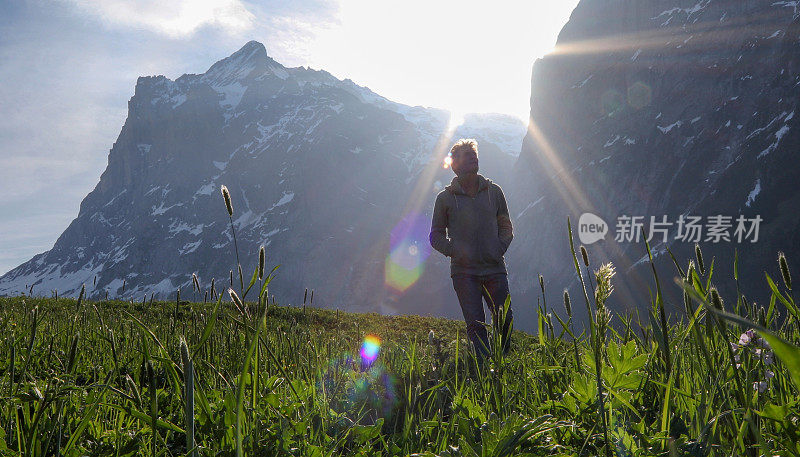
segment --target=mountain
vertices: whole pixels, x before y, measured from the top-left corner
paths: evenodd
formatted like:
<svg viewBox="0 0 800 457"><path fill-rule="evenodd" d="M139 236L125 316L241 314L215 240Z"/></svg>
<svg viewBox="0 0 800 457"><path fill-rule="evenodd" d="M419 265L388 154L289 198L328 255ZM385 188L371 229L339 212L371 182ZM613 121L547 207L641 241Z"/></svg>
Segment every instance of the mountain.
<svg viewBox="0 0 800 457"><path fill-rule="evenodd" d="M140 78L129 104L129 115L109 155L109 163L96 188L83 200L79 214L51 249L0 277L0 294L18 294L32 283L39 293L75 294L85 282L92 297L108 294L137 300L152 292L165 299L179 287L191 295L191 273L197 273L204 288L212 277L223 287L235 262L232 234L218 187L224 183L232 192L237 242L246 274L254 267L259 244L266 245L268 265L281 264L270 292L290 303L301 303L305 287L315 289L315 306L387 313L425 313L460 318L460 311L449 279L448 260L430 249L427 238L434 195L454 176L440 164L447 149L457 137L478 137L482 172L505 189L516 235L506 256L517 328L534 329L533 311L540 297L537 275L544 275L549 305L560 310L561 290L570 290L577 314L584 313L568 244L566 220L570 216L576 246L586 244L593 270L605 262L613 262L618 272L610 304L616 310L646 308L655 285L643 241L616 237L626 220L638 218L646 235L653 222L666 222L666 241L658 231L649 243L670 314L682 308L669 248L681 265L694 256L692 237L678 238L678 220L699 217L706 271L714 261L714 282L728 306L737 301L732 259L738 256L739 290L762 306L769 303L764 271L778 281L777 251L785 251L791 271L800 271L798 172L800 63L800 15L795 1L581 0L559 35L555 51L534 62L531 84L531 118L527 129L504 116L468 115L463 124L450 129L447 111L397 104L356 84L310 68L286 68L269 57L261 43L251 42L201 75L184 75L173 81L162 76ZM605 226L606 238L592 243L579 237L583 213L595 215L595 227ZM748 225L737 241L736 222L741 216ZM758 219L758 239L751 230Z"/></svg>
<svg viewBox="0 0 800 457"><path fill-rule="evenodd" d="M288 69L268 56L264 45L252 40L232 55L214 64L203 74L186 74L173 81L163 76L140 77L128 106L128 117L108 156L108 165L95 188L82 201L78 215L50 249L0 277L0 295L20 294L33 284L35 294L76 295L84 283L89 297L109 296L137 300L154 293L157 298L173 298L180 287L185 298L203 299L203 294L192 295L192 273L197 274L204 290L215 277L218 291L228 286L230 270L236 271L234 239L219 187L226 184L232 195L236 242L247 282L256 264L259 245L265 245L268 267L280 264L269 292L286 303L302 303L305 287L315 290L314 306L389 313L426 313L461 316L450 281L447 259L430 255L428 233L433 202L439 189L450 181L453 172L440 166L454 134L448 127L448 111L395 103L350 80L339 80L326 71L300 67ZM457 133L478 138L488 167L509 176L526 128L521 122L503 115L470 115Z"/></svg>
<svg viewBox="0 0 800 457"><path fill-rule="evenodd" d="M618 273L612 298L614 309L645 309L656 289L644 243L615 238L628 216L641 216L646 235L653 222L667 222L667 239L658 231L650 241L657 271L671 311L684 308L673 277L677 274L667 247L685 269L687 259L694 258L692 236L678 238L678 217L700 216L702 249L706 271L715 258L713 278L729 308L736 302L736 285L733 279L734 254L738 255L739 285L745 296L763 306L770 303L764 271L780 283L776 253L785 251L792 271L800 271L800 236L797 230L800 207L798 152L800 148L800 12L795 1L628 0L581 0L559 35L555 51L535 61L532 74L530 127L515 167L510 203L517 233L508 257L513 289L522 303L535 303L540 294L537 275L544 274L550 300L562 314L561 290L569 289L574 303L583 303L568 244L566 217L570 217L577 250L579 217L587 211L606 221L608 232L605 239L586 245L594 271L602 263L613 261ZM746 231L758 226L758 236L736 237L737 220L741 215ZM728 242L714 234L715 226L728 234Z"/></svg>

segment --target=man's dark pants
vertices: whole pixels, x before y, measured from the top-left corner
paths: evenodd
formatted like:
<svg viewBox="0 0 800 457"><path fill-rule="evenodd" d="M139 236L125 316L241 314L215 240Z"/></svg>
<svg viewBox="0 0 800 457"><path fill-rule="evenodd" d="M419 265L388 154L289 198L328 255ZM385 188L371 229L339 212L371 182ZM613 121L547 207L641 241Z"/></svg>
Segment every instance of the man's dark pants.
<svg viewBox="0 0 800 457"><path fill-rule="evenodd" d="M485 314L483 304L484 299L493 315L493 325L497 325L497 312L503 305L509 293L509 287L506 273L501 273L485 275L477 275L458 273L452 276L453 285L458 298L467 327L467 336L475 347L478 358L481 362L487 354L486 348L490 348L486 328L480 323L485 322ZM510 340L509 330L513 315L509 306L505 321L501 339L504 352L508 352Z"/></svg>

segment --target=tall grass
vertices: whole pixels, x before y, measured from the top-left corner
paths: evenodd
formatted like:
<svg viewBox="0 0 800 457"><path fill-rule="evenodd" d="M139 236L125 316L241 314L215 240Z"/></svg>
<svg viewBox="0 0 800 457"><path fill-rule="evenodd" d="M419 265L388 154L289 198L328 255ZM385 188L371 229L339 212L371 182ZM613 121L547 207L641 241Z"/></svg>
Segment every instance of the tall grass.
<svg viewBox="0 0 800 457"><path fill-rule="evenodd" d="M772 295L767 308L754 305L741 290L736 297L722 297L712 285L714 259L707 268L698 245L695 260L675 264L675 274L652 270L657 293L649 306L645 322L606 306L618 279L610 263L589 271L589 252L581 246L582 270L567 221L572 258L590 320L584 333L576 334L569 294L564 293L564 312L546 305L543 279L539 322L543 329L535 336L514 331L509 354L504 353L501 331L511 298L502 305L496 323L487 326L492 344L484 364L479 364L463 335L463 322L412 316L383 316L268 305L268 286L277 267L265 276L265 253L262 247L249 286L227 294L211 292L210 303L86 301L82 291L77 300L62 298L0 297L0 455L135 455L139 456L206 455L332 456L337 455L434 456L631 455L800 455L800 314L791 293L791 277L783 254L779 255L780 285L767 275L764 280ZM667 316L661 287L679 287L683 292L683 315ZM366 335L377 335L382 343L375 361L358 356ZM247 294L258 281L256 301L246 301ZM551 315L561 326L559 333L553 329ZM738 282L738 256L734 280Z"/></svg>

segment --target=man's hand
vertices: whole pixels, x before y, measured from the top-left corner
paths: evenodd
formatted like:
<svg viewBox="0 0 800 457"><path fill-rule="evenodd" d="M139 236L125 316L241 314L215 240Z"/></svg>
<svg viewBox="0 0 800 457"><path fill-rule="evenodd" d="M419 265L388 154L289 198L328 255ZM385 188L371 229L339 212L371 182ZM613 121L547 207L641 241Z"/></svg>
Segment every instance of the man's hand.
<svg viewBox="0 0 800 457"><path fill-rule="evenodd" d="M502 191L502 189L499 189L497 218L498 232L498 236L503 249L503 255L506 252L513 238L513 229L509 214L506 200Z"/></svg>
<svg viewBox="0 0 800 457"><path fill-rule="evenodd" d="M448 217L445 205L441 198L443 194L439 194L435 202L429 239L431 246L444 255L451 258L453 254L453 244L446 234L446 229L448 225Z"/></svg>

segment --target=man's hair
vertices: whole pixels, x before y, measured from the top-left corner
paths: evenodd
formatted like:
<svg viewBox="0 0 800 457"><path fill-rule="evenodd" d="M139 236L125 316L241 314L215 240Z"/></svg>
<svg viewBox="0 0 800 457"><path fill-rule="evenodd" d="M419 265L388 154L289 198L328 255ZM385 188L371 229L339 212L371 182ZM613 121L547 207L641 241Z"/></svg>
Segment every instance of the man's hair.
<svg viewBox="0 0 800 457"><path fill-rule="evenodd" d="M476 139L468 139L462 138L457 141L453 146L450 151L451 156L454 160L457 153L462 151L466 151L473 150L477 156L478 152L478 145Z"/></svg>

